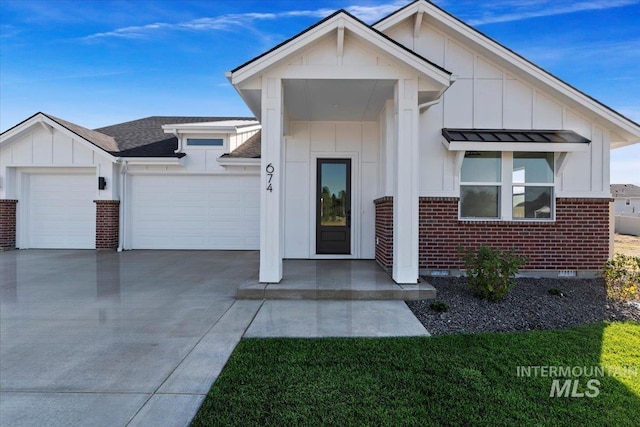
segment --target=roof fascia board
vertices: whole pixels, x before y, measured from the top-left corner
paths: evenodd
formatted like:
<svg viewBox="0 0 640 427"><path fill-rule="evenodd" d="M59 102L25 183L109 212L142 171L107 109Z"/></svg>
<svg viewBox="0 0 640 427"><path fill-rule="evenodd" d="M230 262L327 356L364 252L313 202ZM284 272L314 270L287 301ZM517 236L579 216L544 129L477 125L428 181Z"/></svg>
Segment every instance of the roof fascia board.
<svg viewBox="0 0 640 427"><path fill-rule="evenodd" d="M408 51L399 47L396 43L375 31L371 31L371 28L353 18L345 12L341 12L301 34L275 50L237 70L231 73L231 82L235 85L239 84L278 62L323 36L337 29L341 26L373 44L377 47L394 57L425 74L444 85L449 86L451 75Z"/></svg>
<svg viewBox="0 0 640 427"><path fill-rule="evenodd" d="M139 165L175 166L184 166L184 162L181 160L185 157L180 158L174 157L169 158L153 157L122 157L121 160L127 164L132 166Z"/></svg>
<svg viewBox="0 0 640 427"><path fill-rule="evenodd" d="M177 132L182 135L185 134L194 134L198 133L202 134L241 133L248 132L261 129L261 125L257 122L255 124L238 126L222 126L218 127L212 126L202 126L200 127L188 125L164 125L162 126L164 133L171 134Z"/></svg>
<svg viewBox="0 0 640 427"><path fill-rule="evenodd" d="M261 162L261 158L242 158L222 157L218 157L217 160L218 163L223 166L260 166Z"/></svg>
<svg viewBox="0 0 640 427"><path fill-rule="evenodd" d="M394 26L418 12L425 12L457 33L472 41L482 48L501 58L515 67L525 72L540 82L570 99L616 126L635 136L635 140L628 141L631 144L640 142L640 125L632 120L609 108L558 78L479 31L443 10L437 6L423 0L418 0L399 12L391 15L374 24L374 28L380 31L384 31Z"/></svg>
<svg viewBox="0 0 640 427"><path fill-rule="evenodd" d="M553 143L537 142L533 143L515 142L490 142L468 141L448 141L443 136L442 141L443 145L450 151L497 151L520 152L583 152L588 151L590 144L584 143Z"/></svg>
<svg viewBox="0 0 640 427"><path fill-rule="evenodd" d="M54 129L56 129L67 136L82 143L94 152L108 159L114 163L118 161L118 157L114 156L107 151L97 146L64 126L56 121L50 118L45 113L38 113L3 133L0 137L0 146L6 146L32 131L32 128L47 125Z"/></svg>
<svg viewBox="0 0 640 427"><path fill-rule="evenodd" d="M411 16L417 13L426 11L421 1L417 0L394 12L371 25L375 29L382 32L400 23Z"/></svg>

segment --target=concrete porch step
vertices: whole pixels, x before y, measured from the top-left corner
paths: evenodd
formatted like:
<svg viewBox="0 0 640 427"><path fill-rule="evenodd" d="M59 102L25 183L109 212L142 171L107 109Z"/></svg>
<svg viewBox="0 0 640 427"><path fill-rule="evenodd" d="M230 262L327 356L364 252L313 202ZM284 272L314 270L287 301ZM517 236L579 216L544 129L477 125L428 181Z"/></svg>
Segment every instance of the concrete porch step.
<svg viewBox="0 0 640 427"><path fill-rule="evenodd" d="M434 287L427 283L421 283L414 285L400 285L393 283L386 284L374 283L360 283L356 286L349 285L343 286L335 283L329 286L316 283L288 281L284 281L278 284L247 283L240 286L237 293L237 299L294 300L411 300L434 299L437 292Z"/></svg>

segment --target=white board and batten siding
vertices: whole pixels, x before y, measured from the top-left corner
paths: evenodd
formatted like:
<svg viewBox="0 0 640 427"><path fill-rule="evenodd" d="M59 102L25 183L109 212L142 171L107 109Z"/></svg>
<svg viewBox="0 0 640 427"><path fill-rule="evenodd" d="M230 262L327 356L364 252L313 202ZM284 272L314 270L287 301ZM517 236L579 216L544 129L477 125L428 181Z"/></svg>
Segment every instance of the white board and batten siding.
<svg viewBox="0 0 640 427"><path fill-rule="evenodd" d="M315 256L315 227L316 163L318 158L350 158L352 162L352 250L355 258L370 259L375 258L375 207L373 203L378 191L378 178L379 134L377 122L311 122L290 122L290 135L285 140L285 157L286 167L285 180L284 257L308 259Z"/></svg>
<svg viewBox="0 0 640 427"><path fill-rule="evenodd" d="M129 176L129 219L127 227L129 239L126 249L205 249L254 250L259 248L259 175L149 175L141 174Z"/></svg>
<svg viewBox="0 0 640 427"><path fill-rule="evenodd" d="M457 79L445 93L442 102L421 115L420 127L421 147L420 196L458 196L454 172L455 162L455 153L447 151L442 144L441 128L552 129L572 130L592 141L587 151L571 153L561 176L556 179L556 195L560 197L605 197L609 191L609 138L608 131L583 115L565 101L553 97L548 89L542 87L529 76L507 65L473 50L470 44L462 41L455 35L440 28L433 28L426 19L422 24L419 38L413 39L413 25L408 22L390 29L387 35L410 47L414 47L417 53L452 72Z"/></svg>
<svg viewBox="0 0 640 427"><path fill-rule="evenodd" d="M94 200L111 199L118 186L113 163L107 154L91 147L71 134L57 129L37 125L18 139L0 149L0 170L2 174L1 198L17 199L16 235L18 248L85 249L95 249L95 231L96 209ZM107 181L107 190L98 190L97 176L104 176Z"/></svg>

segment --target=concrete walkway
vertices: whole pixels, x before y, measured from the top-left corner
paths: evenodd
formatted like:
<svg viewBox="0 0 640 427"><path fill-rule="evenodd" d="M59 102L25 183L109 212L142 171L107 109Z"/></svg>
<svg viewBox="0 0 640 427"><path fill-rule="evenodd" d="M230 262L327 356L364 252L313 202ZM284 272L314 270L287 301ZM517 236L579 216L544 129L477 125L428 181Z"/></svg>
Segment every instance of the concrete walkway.
<svg viewBox="0 0 640 427"><path fill-rule="evenodd" d="M297 336L301 337L350 336L428 335L402 301L271 301L234 299L239 284L251 279L258 267L258 252L186 251L132 251L119 254L88 251L28 251L0 252L0 425L23 426L187 426L241 337Z"/></svg>

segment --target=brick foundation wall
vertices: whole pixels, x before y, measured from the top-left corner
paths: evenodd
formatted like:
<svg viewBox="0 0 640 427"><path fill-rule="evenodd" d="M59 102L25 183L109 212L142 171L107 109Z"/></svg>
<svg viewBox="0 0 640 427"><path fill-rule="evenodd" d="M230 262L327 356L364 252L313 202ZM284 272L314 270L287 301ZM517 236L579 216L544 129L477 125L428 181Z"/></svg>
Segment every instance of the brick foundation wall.
<svg viewBox="0 0 640 427"><path fill-rule="evenodd" d="M113 250L117 249L119 240L119 201L107 200L95 200L96 206L96 249L101 250Z"/></svg>
<svg viewBox="0 0 640 427"><path fill-rule="evenodd" d="M393 264L393 197L383 197L378 199L374 200L375 208L375 234L376 238L375 255L377 263L386 269L391 269Z"/></svg>
<svg viewBox="0 0 640 427"><path fill-rule="evenodd" d="M16 210L17 200L5 199L0 199L0 250L4 250L15 249L16 245Z"/></svg>
<svg viewBox="0 0 640 427"><path fill-rule="evenodd" d="M458 198L419 198L419 269L457 269L462 267L458 255L457 249L459 245L476 248L483 244L502 249L517 248L519 252L528 255L529 261L522 269L529 270L598 270L607 261L609 254L609 199L578 199L560 198L556 199L556 220L552 222L463 221L458 220Z"/></svg>

